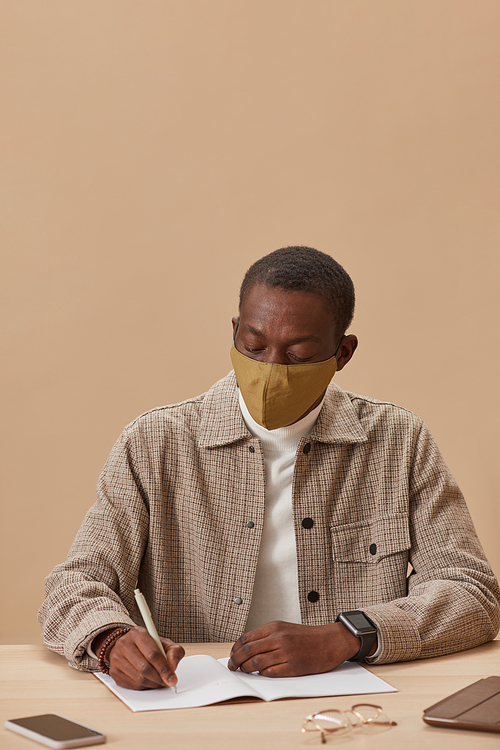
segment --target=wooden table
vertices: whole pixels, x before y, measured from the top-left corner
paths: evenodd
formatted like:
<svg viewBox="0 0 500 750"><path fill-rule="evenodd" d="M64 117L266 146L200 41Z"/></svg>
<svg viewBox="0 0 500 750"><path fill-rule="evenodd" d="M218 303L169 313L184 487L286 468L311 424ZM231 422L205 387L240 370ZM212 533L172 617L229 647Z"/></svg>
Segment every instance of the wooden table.
<svg viewBox="0 0 500 750"><path fill-rule="evenodd" d="M64 659L40 646L0 646L1 697L0 718L0 749L7 750L42 747L3 728L5 719L44 713L57 713L100 730L107 735L107 743L125 750L153 750L157 748L177 750L282 750L333 747L374 750L406 750L432 748L440 750L475 750L500 748L500 735L491 733L463 731L426 726L422 720L423 709L480 678L500 673L500 641L496 640L472 650L440 658L372 667L371 671L397 688L400 692L373 696L294 699L267 703L259 701L220 704L204 708L133 713L91 675L70 669ZM319 735L300 733L303 718L310 713L330 707L348 708L357 701L368 700L381 704L398 726L374 735L365 729L357 729L344 737L330 738L326 745L321 745ZM229 655L230 644L188 644L186 654L207 653L217 658Z"/></svg>

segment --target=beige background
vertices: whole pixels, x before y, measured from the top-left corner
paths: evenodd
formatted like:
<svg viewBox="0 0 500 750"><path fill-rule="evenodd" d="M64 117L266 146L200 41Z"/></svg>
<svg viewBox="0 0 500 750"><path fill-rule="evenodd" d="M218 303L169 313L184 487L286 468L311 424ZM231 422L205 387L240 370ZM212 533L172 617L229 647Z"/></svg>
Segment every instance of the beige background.
<svg viewBox="0 0 500 750"><path fill-rule="evenodd" d="M496 571L500 573L498 444L499 298L499 238L500 4L494 0L144 0L3 0L0 9L2 271L2 429L1 462L2 642L40 641L36 613L43 596L43 577L63 559L87 508L93 501L98 473L123 426L144 410L201 393L229 370L230 318L236 312L238 286L248 265L265 253L287 244L308 244L334 255L354 277L359 302L352 330L360 337L360 348L337 382L352 390L405 405L425 418L467 497L481 539Z"/></svg>

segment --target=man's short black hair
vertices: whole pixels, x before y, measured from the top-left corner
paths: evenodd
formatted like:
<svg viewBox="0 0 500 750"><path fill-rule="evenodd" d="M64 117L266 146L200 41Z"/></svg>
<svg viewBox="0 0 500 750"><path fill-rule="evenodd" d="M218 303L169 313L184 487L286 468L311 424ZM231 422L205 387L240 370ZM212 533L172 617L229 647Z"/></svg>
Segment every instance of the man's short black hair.
<svg viewBox="0 0 500 750"><path fill-rule="evenodd" d="M276 250L256 261L247 271L240 288L239 304L241 308L245 296L256 283L260 283L290 291L304 291L316 293L324 298L332 312L339 334L343 334L350 325L354 313L355 295L353 282L343 267L327 254L306 246L292 246Z"/></svg>

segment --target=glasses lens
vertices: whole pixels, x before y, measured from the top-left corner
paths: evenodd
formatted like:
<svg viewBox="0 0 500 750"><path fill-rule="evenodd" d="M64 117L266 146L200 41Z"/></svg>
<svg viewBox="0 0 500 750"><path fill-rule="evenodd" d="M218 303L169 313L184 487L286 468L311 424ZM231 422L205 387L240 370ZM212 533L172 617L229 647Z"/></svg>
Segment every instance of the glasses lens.
<svg viewBox="0 0 500 750"><path fill-rule="evenodd" d="M369 704L359 704L353 707L353 711L361 718L363 722L371 724L371 723L378 724L394 724L385 713L381 707Z"/></svg>
<svg viewBox="0 0 500 750"><path fill-rule="evenodd" d="M315 725L322 730L330 733L334 733L344 731L350 729L350 724L347 718L343 712L335 710L329 710L318 713L313 716L313 720Z"/></svg>
<svg viewBox="0 0 500 750"><path fill-rule="evenodd" d="M372 722L378 719L381 715L382 711L381 707L376 706L368 704L359 704L355 706L354 705L353 709L355 713L359 714L363 721L368 722Z"/></svg>

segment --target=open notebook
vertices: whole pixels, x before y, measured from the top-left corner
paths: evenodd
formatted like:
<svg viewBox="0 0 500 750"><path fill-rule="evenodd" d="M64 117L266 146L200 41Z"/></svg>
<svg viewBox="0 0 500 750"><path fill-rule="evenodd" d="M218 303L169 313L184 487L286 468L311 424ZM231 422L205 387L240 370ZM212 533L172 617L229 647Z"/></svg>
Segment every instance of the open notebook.
<svg viewBox="0 0 500 750"><path fill-rule="evenodd" d="M300 677L278 678L270 678L254 673L233 672L227 669L227 658L218 660L206 655L187 656L180 662L177 671L178 681L176 694L170 687L143 691L137 691L118 687L111 677L102 673L93 673L103 683L134 712L143 711L204 706L240 697L252 697L268 701L294 697L333 696L396 692L394 688L355 662L345 662L334 670L327 673Z"/></svg>

